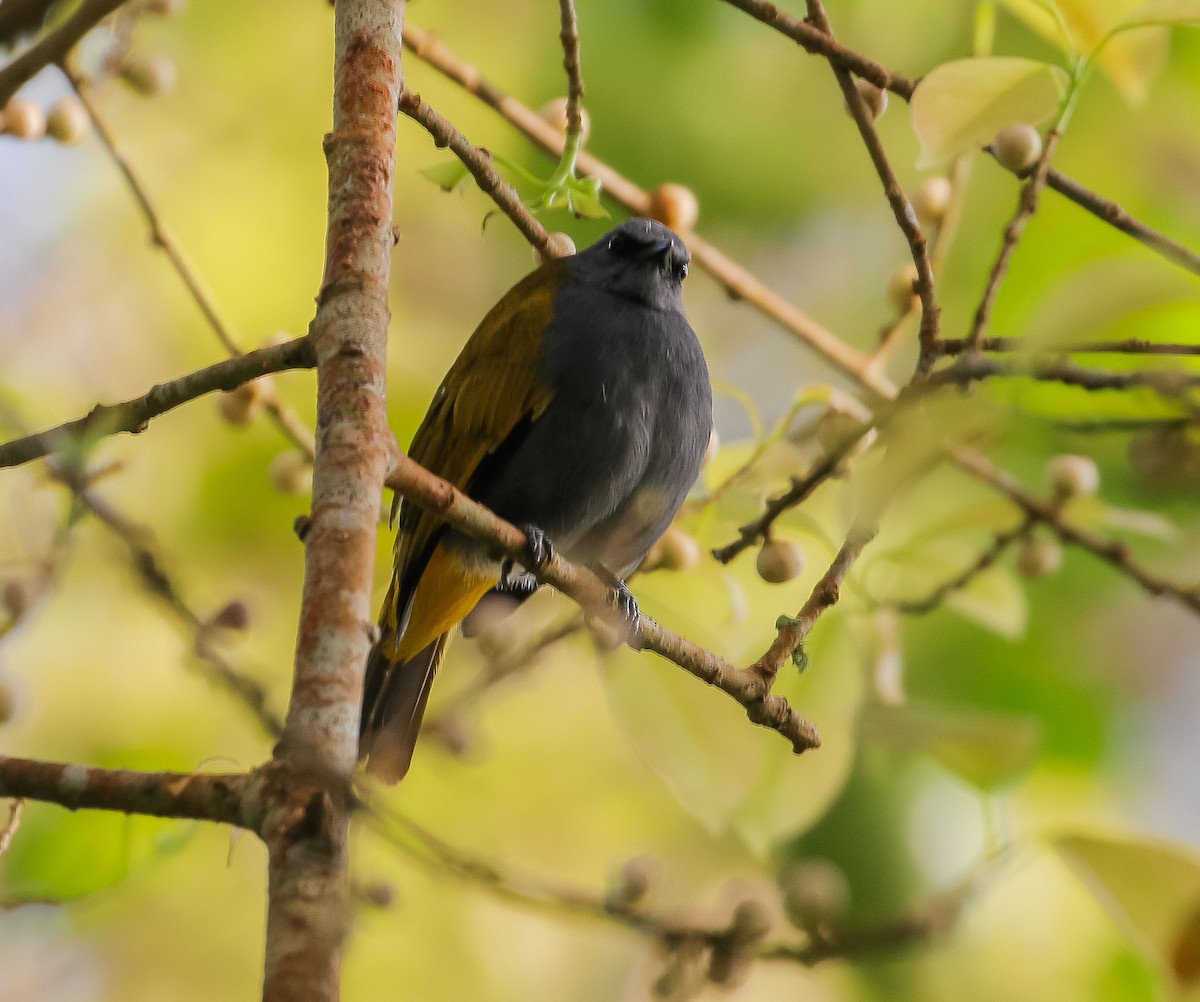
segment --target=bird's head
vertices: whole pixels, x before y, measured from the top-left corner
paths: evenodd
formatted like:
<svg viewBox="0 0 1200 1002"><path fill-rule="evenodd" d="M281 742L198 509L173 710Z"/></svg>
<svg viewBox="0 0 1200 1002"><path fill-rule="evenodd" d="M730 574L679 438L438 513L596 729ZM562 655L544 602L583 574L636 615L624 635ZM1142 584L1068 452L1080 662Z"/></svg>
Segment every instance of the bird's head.
<svg viewBox="0 0 1200 1002"><path fill-rule="evenodd" d="M574 258L576 279L598 285L624 297L640 301L653 308L682 312L681 286L688 269L690 254L678 235L662 224L645 218L634 218L622 223Z"/></svg>

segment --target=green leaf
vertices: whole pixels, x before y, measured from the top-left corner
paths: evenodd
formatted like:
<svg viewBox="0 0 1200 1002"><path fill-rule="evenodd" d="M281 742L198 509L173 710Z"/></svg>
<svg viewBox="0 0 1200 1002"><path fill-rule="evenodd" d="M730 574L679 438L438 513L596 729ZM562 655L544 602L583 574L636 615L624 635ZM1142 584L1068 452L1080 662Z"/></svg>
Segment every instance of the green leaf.
<svg viewBox="0 0 1200 1002"><path fill-rule="evenodd" d="M1139 8L1137 0L1060 0L1056 5L1037 0L1003 0L1006 7L1033 30L1074 60L1079 56L1094 56L1100 69L1128 102L1137 103L1144 99L1152 82L1164 65L1167 48L1167 31L1150 29L1128 33L1128 27L1143 27L1154 22L1139 22L1136 26L1128 21ZM1060 13L1061 23L1050 12L1053 8Z"/></svg>
<svg viewBox="0 0 1200 1002"><path fill-rule="evenodd" d="M1162 24L1175 24L1200 26L1200 0L1146 0L1126 17L1121 27Z"/></svg>
<svg viewBox="0 0 1200 1002"><path fill-rule="evenodd" d="M198 827L184 822L98 811L72 813L50 805L30 805L6 856L6 891L11 897L63 901L74 900L119 884L159 858L178 850Z"/></svg>
<svg viewBox="0 0 1200 1002"><path fill-rule="evenodd" d="M989 792L1010 785L1026 773L1036 759L1041 741L1041 723L1032 716L943 707L927 703L910 702L900 705L873 705L864 709L860 722L864 736L903 749L923 752L933 757L947 770L978 789Z"/></svg>
<svg viewBox="0 0 1200 1002"><path fill-rule="evenodd" d="M1195 987L1200 981L1200 857L1191 849L1156 840L1079 833L1059 835L1050 843L1122 927L1159 959L1183 987Z"/></svg>
<svg viewBox="0 0 1200 1002"><path fill-rule="evenodd" d="M469 170L459 161L455 160L425 168L420 171L421 175L447 192L452 191L469 176Z"/></svg>
<svg viewBox="0 0 1200 1002"><path fill-rule="evenodd" d="M1027 604L1024 591L1012 573L1005 568L992 567L975 576L965 587L949 593L944 602L945 606L963 617L990 631L1011 639L1019 638L1025 631L1027 620Z"/></svg>
<svg viewBox="0 0 1200 1002"><path fill-rule="evenodd" d="M579 218L594 219L603 219L608 218L609 214L600 201L595 195L576 187L569 189L567 198L570 211Z"/></svg>
<svg viewBox="0 0 1200 1002"><path fill-rule="evenodd" d="M989 143L1002 128L1017 122L1037 124L1055 115L1067 90L1068 76L1060 67L1030 59L1003 57L987 57L954 61L935 68L918 85L911 102L912 123L922 147L917 166L926 167Z"/></svg>

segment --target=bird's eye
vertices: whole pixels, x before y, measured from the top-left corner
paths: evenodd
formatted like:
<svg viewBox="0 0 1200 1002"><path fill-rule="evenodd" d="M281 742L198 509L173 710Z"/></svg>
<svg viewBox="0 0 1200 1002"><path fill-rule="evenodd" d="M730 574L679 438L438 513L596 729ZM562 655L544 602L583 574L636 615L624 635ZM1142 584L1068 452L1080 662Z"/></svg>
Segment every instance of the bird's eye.
<svg viewBox="0 0 1200 1002"><path fill-rule="evenodd" d="M682 281L688 275L689 267L688 262L684 262L677 266L676 271L678 278Z"/></svg>

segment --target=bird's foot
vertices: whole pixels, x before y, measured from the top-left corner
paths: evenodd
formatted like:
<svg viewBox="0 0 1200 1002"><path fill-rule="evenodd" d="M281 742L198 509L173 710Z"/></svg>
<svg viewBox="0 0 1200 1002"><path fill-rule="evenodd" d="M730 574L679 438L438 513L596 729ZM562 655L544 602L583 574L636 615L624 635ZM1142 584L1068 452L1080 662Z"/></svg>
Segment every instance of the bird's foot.
<svg viewBox="0 0 1200 1002"><path fill-rule="evenodd" d="M610 600L621 619L631 637L636 637L638 624L641 616L637 600L629 590L625 582L601 565L594 565L593 570L612 590Z"/></svg>
<svg viewBox="0 0 1200 1002"><path fill-rule="evenodd" d="M518 528L526 535L529 560L524 565L529 571L535 573L543 568L553 558L553 546L545 531L536 525L528 524L518 524ZM536 589L536 582L531 589L528 582L523 580L528 575L522 574L514 574L515 562L509 558L501 563L501 574L498 587L502 590L529 591Z"/></svg>

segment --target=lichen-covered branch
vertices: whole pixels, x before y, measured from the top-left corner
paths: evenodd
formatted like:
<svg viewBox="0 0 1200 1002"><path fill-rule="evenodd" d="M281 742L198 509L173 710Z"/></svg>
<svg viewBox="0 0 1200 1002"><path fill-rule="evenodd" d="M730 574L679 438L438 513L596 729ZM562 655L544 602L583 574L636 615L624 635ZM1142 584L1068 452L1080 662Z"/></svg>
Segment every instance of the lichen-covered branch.
<svg viewBox="0 0 1200 1002"><path fill-rule="evenodd" d="M252 796L247 796L251 777L243 774L178 773L96 768L79 765L0 756L0 797L22 798L57 804L71 810L97 809L156 816L211 821L256 830L259 823Z"/></svg>
<svg viewBox="0 0 1200 1002"><path fill-rule="evenodd" d="M269 852L268 908L263 997L266 1002L332 1002L338 998L341 953L349 916L348 835L352 780L356 766L363 671L372 638L372 583L380 493L390 449L384 398L390 264L394 242L392 188L395 165L396 111L402 86L401 51L404 0L339 0L335 8L334 125L324 144L330 182L325 269L310 334L317 367L318 413L312 508L305 539L305 568L292 689L284 730L263 786L266 808L262 833Z"/></svg>

